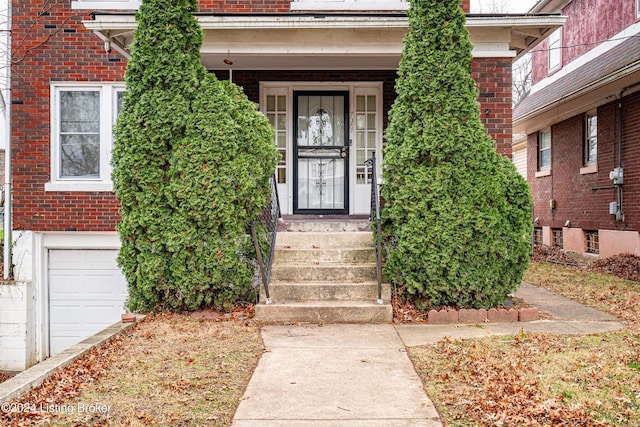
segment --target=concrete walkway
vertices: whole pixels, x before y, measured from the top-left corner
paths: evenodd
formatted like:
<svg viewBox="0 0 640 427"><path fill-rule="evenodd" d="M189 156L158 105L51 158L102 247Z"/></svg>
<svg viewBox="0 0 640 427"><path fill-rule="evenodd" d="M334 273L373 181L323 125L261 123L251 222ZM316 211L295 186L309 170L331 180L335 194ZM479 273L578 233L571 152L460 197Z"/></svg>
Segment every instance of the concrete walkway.
<svg viewBox="0 0 640 427"><path fill-rule="evenodd" d="M400 325L326 325L264 326L262 336L268 350L261 358L234 418L234 427L271 426L276 427L309 426L354 427L385 426L422 427L443 426L431 401L426 394L404 348L437 342L446 336L452 339L514 334L522 330L529 332L548 332L562 334L585 334L621 330L624 325L611 316L535 286L523 284L516 296L547 313L553 320L511 323L487 323L480 325L424 325L420 324Z"/></svg>

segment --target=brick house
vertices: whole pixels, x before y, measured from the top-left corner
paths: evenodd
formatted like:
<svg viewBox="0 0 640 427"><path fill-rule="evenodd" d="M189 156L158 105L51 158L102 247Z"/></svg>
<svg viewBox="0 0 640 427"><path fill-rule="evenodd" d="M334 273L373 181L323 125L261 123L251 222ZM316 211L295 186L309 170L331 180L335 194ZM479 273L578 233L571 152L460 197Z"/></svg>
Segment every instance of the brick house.
<svg viewBox="0 0 640 427"><path fill-rule="evenodd" d="M114 228L119 219L118 204L111 190L109 157L112 140L111 130L118 113L124 89L123 79L136 22L134 16L139 0L79 0L38 4L24 0L13 0L13 139L12 144L14 256L15 285L9 290L0 288L0 310L15 313L0 324L0 369L23 370L119 319L126 296L126 284L115 262L119 240ZM286 215L315 214L359 215L369 212L370 171L363 162L375 152L380 159L387 113L394 100L394 84L404 35L407 31L406 0L201 0L197 16L205 32L201 62L221 79L231 78L254 100L276 128L275 142L283 156L276 173L281 205ZM482 118L500 153L511 157L511 65L514 58L528 51L565 20L557 15L468 15L467 24L474 47L473 75L479 87ZM345 158L332 159L332 164L311 158L296 143L310 135L326 135L327 130L344 148ZM326 115L341 118L321 133L300 118L308 115L322 117ZM462 7L469 13L469 1L462 1Z"/></svg>
<svg viewBox="0 0 640 427"><path fill-rule="evenodd" d="M528 177L534 197L535 235L538 243L557 246L579 253L590 253L605 257L620 253L640 254L640 54L640 3L636 0L605 1L574 0L570 1L546 0L537 3L531 13L560 13L568 18L565 25L532 51L532 70L533 84L531 92L514 110L514 130L528 135L526 144Z"/></svg>

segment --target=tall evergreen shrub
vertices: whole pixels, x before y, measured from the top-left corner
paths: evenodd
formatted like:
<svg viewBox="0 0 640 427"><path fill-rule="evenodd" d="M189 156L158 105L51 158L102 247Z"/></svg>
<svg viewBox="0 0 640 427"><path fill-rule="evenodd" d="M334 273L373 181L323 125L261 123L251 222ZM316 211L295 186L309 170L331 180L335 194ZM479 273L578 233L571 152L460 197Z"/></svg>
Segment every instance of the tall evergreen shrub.
<svg viewBox="0 0 640 427"><path fill-rule="evenodd" d="M529 261L532 226L530 215L532 203L528 185L509 160L497 154L492 140L486 133L479 116L478 91L471 76L472 48L465 25L465 17L458 0L412 0L409 11L409 32L405 39L396 85L397 97L390 112L390 122L387 130L383 169L384 183L382 193L386 203L383 213L384 233L388 251L384 274L406 291L405 297L427 307L453 306L475 308L486 308L500 304L519 284Z"/></svg>
<svg viewBox="0 0 640 427"><path fill-rule="evenodd" d="M117 227L122 244L118 259L129 285L129 308L133 310L174 309L195 309L209 305L228 306L250 287L250 279L245 260L240 263L243 228L266 202L268 178L275 168L276 149L265 142L272 135L266 121L236 86L220 82L206 71L199 60L203 33L192 14L197 8L197 0L144 0L135 16L138 22L125 79L127 85L123 107L116 126L113 159L114 190L121 205L122 220ZM211 198L230 184L202 175L209 168L226 172L228 177L243 176L245 169L254 172L253 180L234 181L231 186L237 189L232 198L228 192L216 203L226 209L217 209ZM223 140L234 142L236 150L226 154L218 148ZM210 262L212 251L220 259L234 259L223 265ZM253 126L250 133L246 126Z"/></svg>

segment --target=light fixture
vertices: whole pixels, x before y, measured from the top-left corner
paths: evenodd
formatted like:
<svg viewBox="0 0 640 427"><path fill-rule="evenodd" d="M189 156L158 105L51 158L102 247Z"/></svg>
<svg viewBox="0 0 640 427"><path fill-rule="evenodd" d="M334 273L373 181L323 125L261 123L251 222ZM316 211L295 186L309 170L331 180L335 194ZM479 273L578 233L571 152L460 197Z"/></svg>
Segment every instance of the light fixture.
<svg viewBox="0 0 640 427"><path fill-rule="evenodd" d="M232 66L234 62L233 60L229 58L225 58L223 61L226 65ZM230 66L229 70L229 81L232 82L232 70Z"/></svg>

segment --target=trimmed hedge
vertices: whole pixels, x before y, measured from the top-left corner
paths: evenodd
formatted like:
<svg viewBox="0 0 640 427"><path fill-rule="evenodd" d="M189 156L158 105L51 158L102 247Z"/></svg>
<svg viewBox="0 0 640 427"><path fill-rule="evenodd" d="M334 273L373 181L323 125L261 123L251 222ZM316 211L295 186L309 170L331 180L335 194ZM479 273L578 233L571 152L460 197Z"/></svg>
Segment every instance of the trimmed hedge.
<svg viewBox="0 0 640 427"><path fill-rule="evenodd" d="M406 290L406 297L426 308L449 306L464 308L487 308L499 305L519 286L531 253L531 197L528 185L509 160L496 153L493 141L486 133L479 114L478 91L471 76L472 48L465 25L465 17L458 0L413 0L408 13L410 31L406 37L396 84L397 97L390 112L390 122L385 134L386 139L383 169L384 185L382 191L386 204L382 213L387 254L385 273L392 282Z"/></svg>
<svg viewBox="0 0 640 427"><path fill-rule="evenodd" d="M273 143L273 132L267 120L234 84L219 81L202 66L199 55L204 34L192 14L197 8L197 1L144 0L136 15L138 25L126 74L124 105L116 126L113 159L114 190L121 205L122 220L117 227L122 244L118 259L129 284L129 308L134 311L166 309L191 310L207 307L229 308L238 301L250 297L253 268L247 256L246 227L266 203L270 195L269 178L275 169L278 154Z"/></svg>

